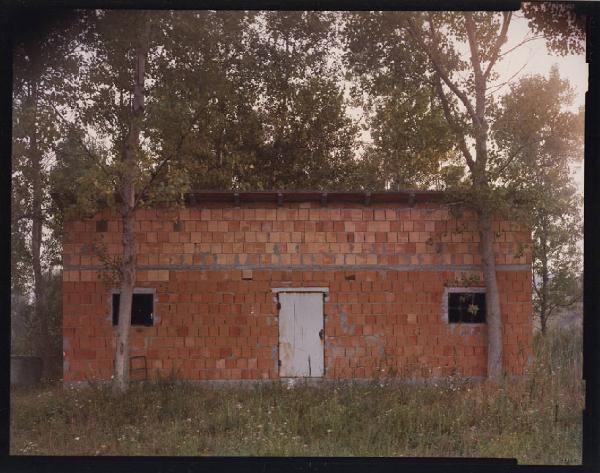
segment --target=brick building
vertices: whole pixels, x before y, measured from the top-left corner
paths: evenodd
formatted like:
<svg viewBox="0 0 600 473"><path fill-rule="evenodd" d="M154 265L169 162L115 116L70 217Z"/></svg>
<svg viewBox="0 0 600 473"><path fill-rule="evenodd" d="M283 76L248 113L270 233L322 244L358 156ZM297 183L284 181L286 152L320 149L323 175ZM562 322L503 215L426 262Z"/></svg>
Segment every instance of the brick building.
<svg viewBox="0 0 600 473"><path fill-rule="evenodd" d="M174 376L188 380L271 379L282 377L313 377L359 379L381 376L428 377L458 376L481 377L486 375L485 289L480 264L478 226L473 212L452 213L442 202L441 192L391 193L350 193L266 192L246 193L216 192L188 194L186 205L176 209L139 210L136 215L137 273L131 337L133 377ZM112 373L119 292L104 279L97 248L102 247L110 257L120 254L120 223L117 215L105 210L92 219L65 223L64 262L64 380L109 379ZM530 233L524 226L504 221L494 223L497 270L503 320L504 366L508 374L522 374L532 351Z"/></svg>

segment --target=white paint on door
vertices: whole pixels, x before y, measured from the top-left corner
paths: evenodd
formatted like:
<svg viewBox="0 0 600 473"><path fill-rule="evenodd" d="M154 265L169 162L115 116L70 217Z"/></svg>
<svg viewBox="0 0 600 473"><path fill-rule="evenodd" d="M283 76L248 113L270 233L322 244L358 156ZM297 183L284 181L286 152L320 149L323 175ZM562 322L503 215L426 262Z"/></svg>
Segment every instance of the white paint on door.
<svg viewBox="0 0 600 473"><path fill-rule="evenodd" d="M279 315L279 337L280 377L322 377L324 372L324 345L320 335L323 329L323 293L297 292L280 292L279 297L280 308Z"/></svg>

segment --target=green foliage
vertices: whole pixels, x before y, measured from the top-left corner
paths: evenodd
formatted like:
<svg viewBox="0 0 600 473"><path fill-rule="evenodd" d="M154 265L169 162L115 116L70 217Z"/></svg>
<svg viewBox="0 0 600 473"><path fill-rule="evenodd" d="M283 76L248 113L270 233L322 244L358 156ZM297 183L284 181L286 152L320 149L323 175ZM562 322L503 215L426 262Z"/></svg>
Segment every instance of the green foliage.
<svg viewBox="0 0 600 473"><path fill-rule="evenodd" d="M206 12L155 12L151 13L151 43L146 66L147 86L141 150L136 170L136 188L141 194L141 205L180 201L185 189L265 189L288 188L335 189L349 186L355 173L354 145L357 128L346 115L346 100L337 74L338 66L327 51L336 46L332 16L308 12ZM94 166L78 166L76 180L87 190L77 197L76 207L91 212L99 195L106 199L117 189L124 172L121 157L127 135L130 100L133 34L139 15L125 12L99 12L89 18L79 58L79 77L70 85L75 91L65 105L75 117L71 126L72 136L62 150L79 156L87 149L96 161ZM67 174L56 182L58 190L66 188L72 180ZM72 164L65 161L64 170Z"/></svg>
<svg viewBox="0 0 600 473"><path fill-rule="evenodd" d="M586 17L577 4L570 2L528 2L522 4L521 8L530 28L534 33L545 36L549 48L554 52L561 55L572 54L580 54L584 52L585 46Z"/></svg>
<svg viewBox="0 0 600 473"><path fill-rule="evenodd" d="M11 355L36 355L34 341L30 335L32 333L36 320L33 310L33 306L27 299L26 293L13 289L11 293Z"/></svg>
<svg viewBox="0 0 600 473"><path fill-rule="evenodd" d="M240 12L200 12L195 14L174 13L164 20L170 27L155 66L156 86L149 92L154 95L148 109L157 112L149 128L156 147L162 152L176 150L178 166L189 179L187 183L193 189L229 189L334 188L341 185L352 164L355 127L345 115L345 101L327 50L335 45L330 21L327 15L305 12L266 12L247 14ZM177 140L182 130L186 130L183 140Z"/></svg>
<svg viewBox="0 0 600 473"><path fill-rule="evenodd" d="M527 201L526 211L520 214L521 219L532 224L533 236L534 307L544 329L549 318L558 310L569 307L581 299L582 291L582 249L580 245L583 230L581 213L582 199L571 177L571 164L583 158L583 112L575 113L566 109L572 102L572 91L567 81L560 78L557 70L553 69L549 77L533 76L524 78L512 86L510 93L503 97L494 124L493 133L499 145L498 156L502 155L504 174L511 192Z"/></svg>
<svg viewBox="0 0 600 473"><path fill-rule="evenodd" d="M13 351L42 356L46 367L44 375L51 376L57 371L49 368L58 359L62 311L53 303L62 297L56 290L61 285L48 275L60 262L61 242L57 232L60 219L52 207L49 171L53 164L54 152L63 130L55 115L56 100L64 99L63 86L77 69L73 51L79 30L74 13L58 14L52 10L41 9L16 18L12 24L14 41L13 62L13 126L11 206L11 291L16 301L20 301L11 313L17 330L13 332ZM41 36L30 35L33 30Z"/></svg>
<svg viewBox="0 0 600 473"><path fill-rule="evenodd" d="M56 230L54 209L49 205L51 188L49 172L53 165L53 155L64 130L53 109L66 97L64 87L77 69L77 61L73 49L81 30L75 13L57 14L54 10L48 11L42 9L24 18L20 18L12 25L15 31L15 45L13 57L13 90L12 197L11 201L13 242L13 284L24 285L24 278L30 286L32 277L31 270L31 221L34 217L33 196L35 187L39 186L42 197L42 226L51 231ZM42 266L46 267L57 262L61 244L56 245L56 238L51 237L43 240ZM40 36L27 36L21 29L25 24L27 31L36 31ZM39 182L36 181L36 169L33 163L40 160Z"/></svg>
<svg viewBox="0 0 600 473"><path fill-rule="evenodd" d="M393 13L389 11L346 14L343 34L347 50L344 58L355 84L355 96L365 108L374 143L366 150L365 161L378 170L378 188L420 187L446 189L451 200L515 217L515 210L522 208L522 215L529 214L531 197L524 186L528 174L519 172L522 165L537 166L538 152L554 146L554 159L563 159L559 154L571 149L575 140L581 137L582 129L573 115L564 111L572 99L570 88L554 71L542 89L535 79L524 80L504 96L489 87L498 77L495 69L497 61L502 61L500 34L504 18L500 13L480 12L472 14L472 34L477 52L475 60L470 55L467 16L459 12ZM479 99L476 87L478 81L487 94ZM545 131L550 127L562 131L551 136ZM541 134L545 134L543 146L536 144ZM488 75L478 80L478 69L482 75L489 70ZM472 185L481 179L486 185ZM469 164L468 152L474 162Z"/></svg>
<svg viewBox="0 0 600 473"><path fill-rule="evenodd" d="M366 147L364 154L365 167L377 169L377 179L375 183L364 182L363 187L373 190L440 187L439 178L443 162L453 160L454 138L444 118L440 102L436 95L434 84L431 78L427 56L421 48L417 48L404 27L409 13L376 12L362 13L345 14L343 32L346 48L344 60L354 84L353 93L356 104L362 107L367 118L365 129L371 132L373 143ZM363 172L363 179L369 179L369 173Z"/></svg>
<svg viewBox="0 0 600 473"><path fill-rule="evenodd" d="M54 364L46 374L56 375L61 372L62 336L62 273L58 272L54 274L44 274L44 287L43 298L40 302L41 311L36 318L33 305L22 293L13 292L13 298L11 302L11 322L12 326L11 341L11 355L37 355L36 339L32 335L39 332L41 319L45 318L48 325L48 333L46 334L50 357L45 361Z"/></svg>
<svg viewBox="0 0 600 473"><path fill-rule="evenodd" d="M346 115L346 105L340 80L338 59L329 53L339 46L335 32L332 15L312 12L266 12L258 15L256 19L260 25L250 41L252 54L256 59L259 94L257 105L258 119L262 126L262 143L255 152L252 167L253 178L247 182L246 186L263 189L336 189L344 186L344 180L352 168L356 127Z"/></svg>

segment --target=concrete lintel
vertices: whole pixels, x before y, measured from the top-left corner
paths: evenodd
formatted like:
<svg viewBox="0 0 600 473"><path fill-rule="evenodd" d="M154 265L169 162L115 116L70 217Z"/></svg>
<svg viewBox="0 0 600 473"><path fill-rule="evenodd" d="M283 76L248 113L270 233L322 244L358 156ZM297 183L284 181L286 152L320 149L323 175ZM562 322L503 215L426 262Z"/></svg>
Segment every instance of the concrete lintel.
<svg viewBox="0 0 600 473"><path fill-rule="evenodd" d="M329 298L329 287L280 287L278 288L272 288L272 292L276 294L273 296L274 302L279 302L279 293L312 293L323 294L324 302L328 302Z"/></svg>
<svg viewBox="0 0 600 473"><path fill-rule="evenodd" d="M162 265L138 265L136 269L141 271L156 270L185 271L199 271L238 270L254 270L259 271L263 270L292 271L415 271L448 271L452 272L463 271L482 272L482 265L436 264L399 264L395 265L377 264L371 264L337 265L333 264L311 265L286 265L272 264L268 265L252 264L208 264L204 265L200 264L164 264ZM495 266L497 271L531 271L531 264L500 264ZM102 265L64 265L64 271L101 271L105 269Z"/></svg>

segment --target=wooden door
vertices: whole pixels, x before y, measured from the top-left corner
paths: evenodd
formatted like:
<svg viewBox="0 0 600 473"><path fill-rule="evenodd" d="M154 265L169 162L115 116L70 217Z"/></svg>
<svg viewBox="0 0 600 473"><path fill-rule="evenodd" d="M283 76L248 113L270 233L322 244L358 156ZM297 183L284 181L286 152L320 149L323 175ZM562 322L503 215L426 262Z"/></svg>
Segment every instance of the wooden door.
<svg viewBox="0 0 600 473"><path fill-rule="evenodd" d="M279 293L280 310L279 315L279 341L280 377L323 377L324 369L323 318L323 293L295 292Z"/></svg>

